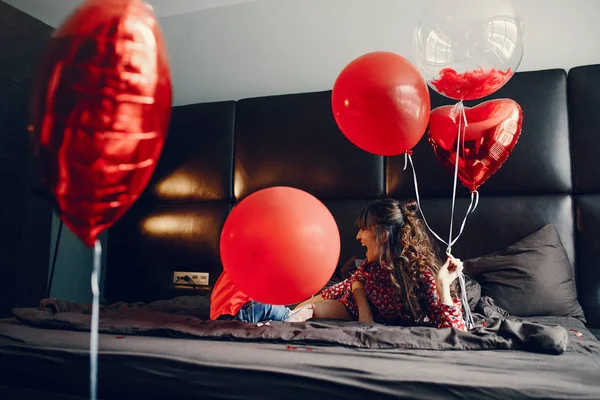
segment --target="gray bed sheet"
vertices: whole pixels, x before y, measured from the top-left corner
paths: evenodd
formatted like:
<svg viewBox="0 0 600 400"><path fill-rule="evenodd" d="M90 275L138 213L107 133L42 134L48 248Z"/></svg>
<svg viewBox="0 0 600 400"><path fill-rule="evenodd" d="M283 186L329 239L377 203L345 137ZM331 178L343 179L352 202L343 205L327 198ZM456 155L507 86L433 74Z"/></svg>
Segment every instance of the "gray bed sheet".
<svg viewBox="0 0 600 400"><path fill-rule="evenodd" d="M491 350L469 351L455 350L371 349L324 345L300 345L281 343L251 342L106 334L100 334L99 391L101 398L118 398L173 399L184 398L207 399L370 399L410 398L415 399L510 399L515 398L600 399L600 362L598 342L579 320L568 318L541 317L530 319L534 322L565 327L569 333L569 343L565 352L559 355L544 354L514 350ZM14 319L0 320L0 394L26 388L33 393L43 393L49 398L59 393L72 398L85 398L88 392L89 336L88 332L38 328L24 324Z"/></svg>

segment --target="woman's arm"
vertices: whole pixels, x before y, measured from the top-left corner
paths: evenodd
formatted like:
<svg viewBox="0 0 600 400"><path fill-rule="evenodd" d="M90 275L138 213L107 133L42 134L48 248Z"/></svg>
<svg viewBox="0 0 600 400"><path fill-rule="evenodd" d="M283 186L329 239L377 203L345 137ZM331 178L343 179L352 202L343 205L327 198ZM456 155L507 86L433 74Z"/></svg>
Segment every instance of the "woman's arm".
<svg viewBox="0 0 600 400"><path fill-rule="evenodd" d="M310 304L314 304L318 302L324 301L324 300L321 295L321 294L314 296L306 300L294 307L294 310L296 310L306 305Z"/></svg>
<svg viewBox="0 0 600 400"><path fill-rule="evenodd" d="M455 259L452 255L448 254L448 258L445 263L440 269L436 278L436 289L441 302L448 306L453 306L454 302L451 295L450 286L463 270L463 264L460 259Z"/></svg>
<svg viewBox="0 0 600 400"><path fill-rule="evenodd" d="M454 301L451 294L450 285L449 283L442 282L438 279L436 282L436 288L439 299L441 303L446 305L450 307L454 306Z"/></svg>
<svg viewBox="0 0 600 400"><path fill-rule="evenodd" d="M358 308L359 316L359 322L367 322L372 323L374 322L371 308L367 298L364 286L362 282L355 280L352 284L352 293L355 299Z"/></svg>
<svg viewBox="0 0 600 400"><path fill-rule="evenodd" d="M345 280L337 283L321 290L321 293L310 298L302 302L294 307L294 311L306 305L319 303L325 301L329 299L335 298L335 294L339 292L350 291L350 279Z"/></svg>
<svg viewBox="0 0 600 400"><path fill-rule="evenodd" d="M424 276L421 276L421 290L428 308L427 314L437 328L447 328L454 327L461 330L466 330L466 325L462 315L462 305L460 301L452 297L450 289L450 285L462 270L462 263L458 260L449 258L436 277L430 272L426 272Z"/></svg>

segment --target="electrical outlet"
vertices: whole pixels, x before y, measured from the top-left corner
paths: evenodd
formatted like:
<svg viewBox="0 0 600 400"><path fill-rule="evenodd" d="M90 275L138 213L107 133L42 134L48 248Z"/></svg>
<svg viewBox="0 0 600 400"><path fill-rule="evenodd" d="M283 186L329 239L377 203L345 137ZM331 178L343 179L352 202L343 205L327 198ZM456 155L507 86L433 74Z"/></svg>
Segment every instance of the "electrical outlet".
<svg viewBox="0 0 600 400"><path fill-rule="evenodd" d="M201 286L209 286L209 273L203 272L195 272L177 271L173 271L173 283L179 285L188 285L192 286L190 282L184 279L186 276L190 278L194 285Z"/></svg>

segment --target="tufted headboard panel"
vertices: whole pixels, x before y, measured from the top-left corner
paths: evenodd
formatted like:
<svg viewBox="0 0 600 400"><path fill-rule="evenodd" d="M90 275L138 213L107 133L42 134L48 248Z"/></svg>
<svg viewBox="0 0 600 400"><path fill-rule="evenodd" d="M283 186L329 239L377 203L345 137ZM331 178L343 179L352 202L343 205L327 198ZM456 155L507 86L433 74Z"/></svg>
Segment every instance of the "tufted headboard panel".
<svg viewBox="0 0 600 400"><path fill-rule="evenodd" d="M598 107L600 103L600 65L594 65L575 68L569 71L569 104L573 169L573 191L576 214L576 241L578 276L578 291L579 299L590 325L600 327L600 140L600 113Z"/></svg>

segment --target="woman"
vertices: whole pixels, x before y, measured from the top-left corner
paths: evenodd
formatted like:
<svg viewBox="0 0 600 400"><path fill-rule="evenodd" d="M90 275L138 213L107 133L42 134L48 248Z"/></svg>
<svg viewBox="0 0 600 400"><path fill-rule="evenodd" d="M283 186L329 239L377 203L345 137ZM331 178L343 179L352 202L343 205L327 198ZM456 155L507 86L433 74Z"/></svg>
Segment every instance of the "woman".
<svg viewBox="0 0 600 400"><path fill-rule="evenodd" d="M356 237L366 249L366 259L354 273L347 279L322 291L321 294L298 305L297 309L312 305L314 318L329 318L406 325L431 325L439 328L454 327L461 330L466 330L461 310L461 304L455 295L454 282L463 268L462 262L449 255L445 263L441 266L424 223L417 215L418 207L415 201L410 201L401 206L394 198L376 201L363 210L357 221L359 231Z"/></svg>

